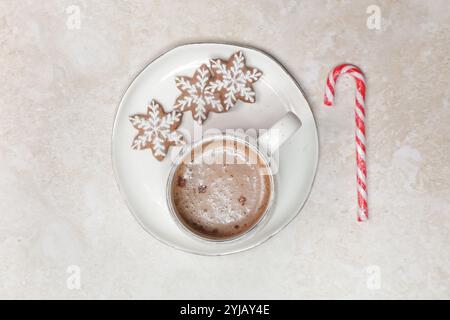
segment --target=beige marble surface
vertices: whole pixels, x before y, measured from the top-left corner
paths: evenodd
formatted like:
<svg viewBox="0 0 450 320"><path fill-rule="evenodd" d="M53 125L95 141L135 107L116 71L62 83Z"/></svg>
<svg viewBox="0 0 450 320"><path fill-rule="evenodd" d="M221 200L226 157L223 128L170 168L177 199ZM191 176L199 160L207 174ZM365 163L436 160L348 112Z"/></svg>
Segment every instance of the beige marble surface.
<svg viewBox="0 0 450 320"><path fill-rule="evenodd" d="M188 1L24 1L2 0L0 7L0 298L377 298L450 298L450 109L448 96L450 36L449 1ZM256 46L273 54L290 70L304 88L317 122L320 138L320 163L311 195L301 214L275 238L252 251L224 257L202 257L179 252L162 244L145 233L129 213L118 192L111 167L110 138L114 113L122 94L135 75L158 54L178 44L210 40L235 42ZM339 82L336 109L322 107L324 80L329 69L339 62L351 62L361 66L367 75L368 159L371 221L363 224L356 224L353 129L353 84L349 78ZM381 11L380 30L368 29L366 22L370 15L366 11L370 5L378 5ZM81 288L67 286L71 265L79 266L81 274ZM70 20L77 7L80 11L80 26Z"/></svg>

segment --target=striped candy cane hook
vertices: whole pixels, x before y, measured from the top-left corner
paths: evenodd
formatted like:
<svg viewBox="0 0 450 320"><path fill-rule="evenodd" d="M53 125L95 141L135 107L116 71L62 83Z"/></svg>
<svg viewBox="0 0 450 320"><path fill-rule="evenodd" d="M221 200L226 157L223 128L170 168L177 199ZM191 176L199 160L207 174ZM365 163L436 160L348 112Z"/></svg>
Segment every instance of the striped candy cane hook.
<svg viewBox="0 0 450 320"><path fill-rule="evenodd" d="M367 190L366 151L365 126L365 91L366 89L364 75L358 67L350 64L343 64L337 66L330 72L326 83L324 99L324 104L327 106L334 106L335 86L338 77L345 74L352 76L356 83L355 111L356 133L355 131L356 149L357 173L358 220L359 221L364 221L368 219Z"/></svg>

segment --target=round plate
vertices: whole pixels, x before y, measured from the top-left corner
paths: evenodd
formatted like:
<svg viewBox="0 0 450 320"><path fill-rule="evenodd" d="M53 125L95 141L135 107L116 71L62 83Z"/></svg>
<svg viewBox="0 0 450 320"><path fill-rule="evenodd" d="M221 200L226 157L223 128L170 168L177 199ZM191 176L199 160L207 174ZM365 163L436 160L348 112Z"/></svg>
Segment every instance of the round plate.
<svg viewBox="0 0 450 320"><path fill-rule="evenodd" d="M146 231L164 243L178 249L193 253L207 255L222 255L246 250L261 244L277 233L291 221L300 211L307 198L314 179L318 160L318 140L316 126L309 106L298 84L280 64L267 54L257 49L228 44L200 43L180 46L169 51L154 60L136 77L127 90L119 105L114 123L112 138L112 161L119 188L131 212ZM174 150L170 150L166 159L160 162L155 159L150 150L131 150L131 143L136 132L130 123L128 117L134 114L146 112L146 106L151 99L156 99L169 111L179 93L175 85L175 76L180 75L192 76L196 68L214 58L228 59L237 50L243 51L247 65L260 69L264 74L254 85L256 96L256 103L250 104L239 101L228 113L211 113L203 125L205 131L210 128L226 129L239 128L246 130L250 128L268 128L288 111L294 112L302 121L302 127L279 150L279 166L275 188L275 200L272 213L268 222L249 237L244 237L235 241L221 243L204 241L191 237L180 229L172 218L166 203L166 183ZM190 112L185 112L180 128L194 132L194 123Z"/></svg>

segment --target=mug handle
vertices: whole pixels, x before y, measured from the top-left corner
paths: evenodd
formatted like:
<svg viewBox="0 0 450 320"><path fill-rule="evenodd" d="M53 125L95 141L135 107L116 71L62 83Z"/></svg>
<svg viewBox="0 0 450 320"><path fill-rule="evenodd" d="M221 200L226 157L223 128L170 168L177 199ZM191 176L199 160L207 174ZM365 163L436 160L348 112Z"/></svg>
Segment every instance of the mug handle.
<svg viewBox="0 0 450 320"><path fill-rule="evenodd" d="M278 150L281 145L287 141L295 132L301 128L302 124L301 120L292 112L288 112L280 119L272 125L272 127L258 138L258 146L264 150L269 154L271 154Z"/></svg>

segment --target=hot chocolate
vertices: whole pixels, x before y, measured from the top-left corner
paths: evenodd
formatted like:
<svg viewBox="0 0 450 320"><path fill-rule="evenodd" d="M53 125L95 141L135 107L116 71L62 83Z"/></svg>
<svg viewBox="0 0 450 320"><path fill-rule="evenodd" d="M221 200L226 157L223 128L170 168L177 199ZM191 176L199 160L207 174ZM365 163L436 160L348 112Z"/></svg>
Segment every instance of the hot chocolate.
<svg viewBox="0 0 450 320"><path fill-rule="evenodd" d="M262 217L268 208L271 196L271 186L272 182L266 162L257 152L242 142L236 140L226 139L207 142L191 151L177 168L173 177L172 186L172 203L179 220L190 230L196 234L206 238L221 240L235 237L244 233L253 227Z"/></svg>

